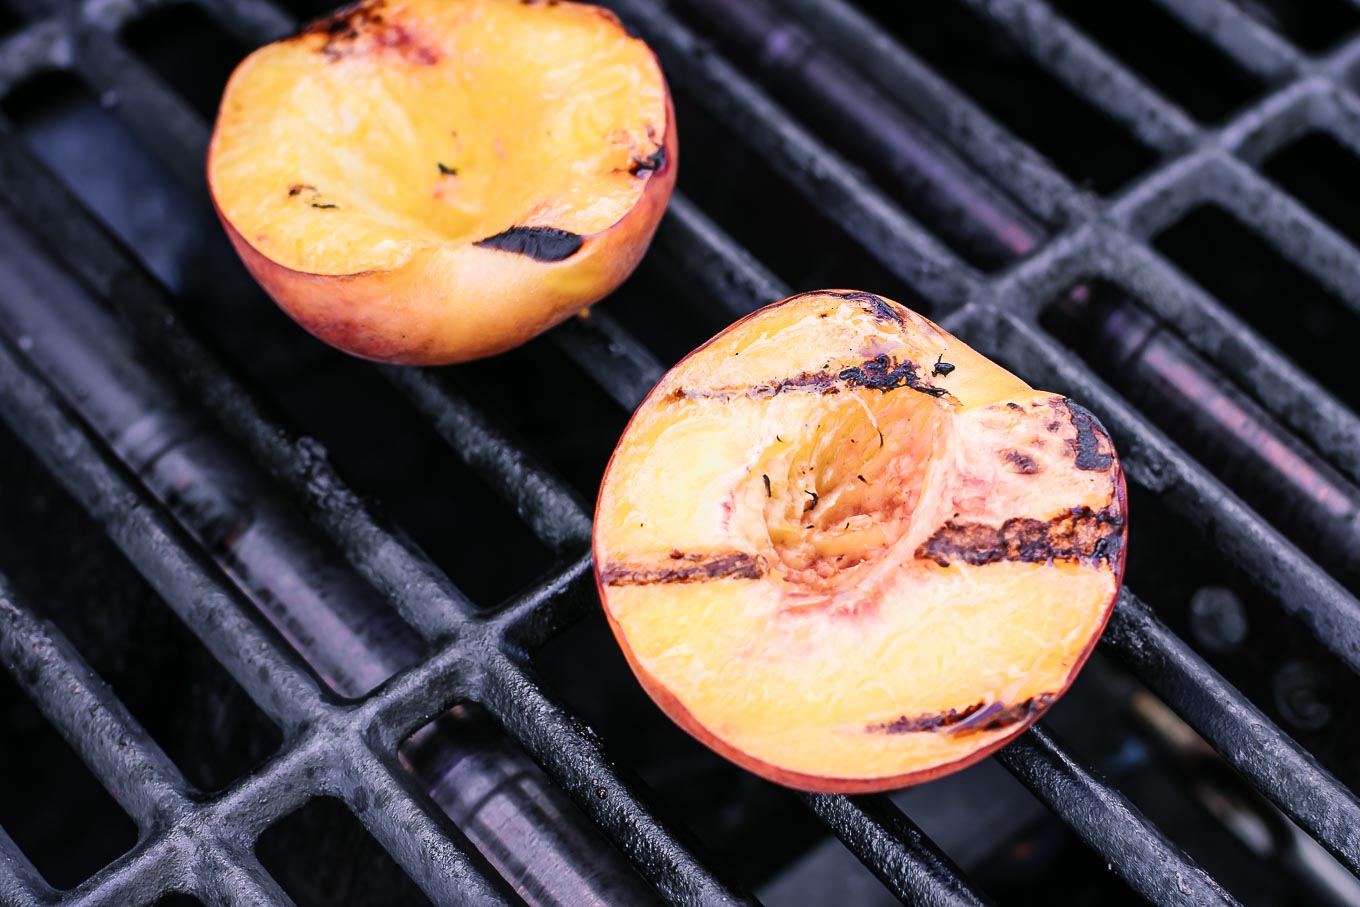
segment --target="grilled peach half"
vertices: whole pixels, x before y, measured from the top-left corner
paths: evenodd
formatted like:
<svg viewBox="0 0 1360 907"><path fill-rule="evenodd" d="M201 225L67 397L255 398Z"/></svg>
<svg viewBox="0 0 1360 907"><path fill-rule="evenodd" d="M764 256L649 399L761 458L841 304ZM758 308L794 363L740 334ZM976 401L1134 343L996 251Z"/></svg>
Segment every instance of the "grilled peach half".
<svg viewBox="0 0 1360 907"><path fill-rule="evenodd" d="M606 10L580 3L507 0L367 0L248 56L227 83L206 165L211 195L232 242L254 277L293 319L325 342L367 359L408 364L447 364L491 355L516 346L604 297L627 277L646 250L674 186L677 156L674 120L668 88L653 53Z"/></svg>
<svg viewBox="0 0 1360 907"><path fill-rule="evenodd" d="M671 718L718 753L770 780L815 792L868 792L921 782L969 765L1002 746L1041 716L1071 684L1111 615L1124 565L1126 496L1123 473L1109 437L1092 413L1060 395L1038 391L900 304L867 293L823 290L776 303L731 326L670 371L638 409L610 460L598 502L593 543L597 582L608 621L639 682Z"/></svg>

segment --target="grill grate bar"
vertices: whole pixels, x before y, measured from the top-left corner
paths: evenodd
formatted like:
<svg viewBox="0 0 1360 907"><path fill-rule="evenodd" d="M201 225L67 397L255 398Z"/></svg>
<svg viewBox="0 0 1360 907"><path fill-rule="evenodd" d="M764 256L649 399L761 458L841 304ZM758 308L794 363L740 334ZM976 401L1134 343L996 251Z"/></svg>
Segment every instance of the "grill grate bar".
<svg viewBox="0 0 1360 907"><path fill-rule="evenodd" d="M791 291L773 274L713 222L683 194L675 193L656 235L656 246L676 261L683 273L695 277L712 296L734 317L741 317L762 306L787 297Z"/></svg>
<svg viewBox="0 0 1360 907"><path fill-rule="evenodd" d="M262 904L271 907L297 907L247 848L225 846L219 849L209 850L202 861L211 867L209 874L211 884L195 886L198 890L191 892L206 899L208 903L220 902L231 907L255 907Z"/></svg>
<svg viewBox="0 0 1360 907"><path fill-rule="evenodd" d="M1163 624L1146 604L1125 588L1121 595L1103 641L1104 647L1131 668L1136 675L1276 805L1353 871L1360 872L1360 802L1353 794Z"/></svg>
<svg viewBox="0 0 1360 907"><path fill-rule="evenodd" d="M58 181L30 158L9 126L0 119L0 196L82 282L126 319L141 342L163 353L167 365L239 443L297 498L305 502L308 513L327 531L363 576L379 590L414 628L430 639L450 633L473 606L422 554L400 541L342 481L330 465L323 448L313 440L293 435L268 414L266 406L234 379L215 354L185 329L163 287L131 260Z"/></svg>
<svg viewBox="0 0 1360 907"><path fill-rule="evenodd" d="M592 312L584 317L571 318L550 333L550 339L580 368L628 412L635 408L662 376L664 368L654 356L604 312Z"/></svg>
<svg viewBox="0 0 1360 907"><path fill-rule="evenodd" d="M890 270L945 309L959 306L980 287L980 277L857 171L786 113L726 60L713 53L678 22L646 0L611 0L604 4L617 12L650 44L662 60L672 85L685 89L760 154L764 161L785 175L798 190Z"/></svg>
<svg viewBox="0 0 1360 907"><path fill-rule="evenodd" d="M1207 472L1183 454L1086 367L1033 326L1008 314L1001 318L996 348L988 352L1056 386L1085 388L1084 397L1116 437L1120 438L1128 477L1157 494L1177 514L1209 537L1209 541L1235 566L1309 626L1320 642L1353 668L1360 668L1360 603Z"/></svg>
<svg viewBox="0 0 1360 907"><path fill-rule="evenodd" d="M252 834L311 796L298 777L340 751L353 761L373 758L343 718L356 712L325 704L316 685L287 648L251 623L244 608L213 584L211 576L185 554L175 532L128 489L131 482L106 463L39 382L21 371L6 345L0 344L0 413L112 535L132 561L205 642L262 709L294 734L313 727L310 745L295 744L266 768L199 810L182 809L176 823L240 830L244 823ZM438 873L429 867L411 874L434 899L448 901L450 891L483 889L473 902L490 903L500 899L504 884L448 822L434 819L407 792L389 793L391 804L385 811L420 847L403 855L417 865L416 853L437 855ZM101 759L122 761L121 772L134 771L150 750L141 747L98 754ZM191 579L183 584L156 582L165 564ZM357 797L350 794L350 806L358 808ZM403 853L392 853L401 863Z"/></svg>
<svg viewBox="0 0 1360 907"><path fill-rule="evenodd" d="M138 58L127 51L110 35L101 30L85 27L72 30L72 67L98 97L115 109L116 114L181 183L199 193L204 193L204 170L209 132L199 115Z"/></svg>
<svg viewBox="0 0 1360 907"><path fill-rule="evenodd" d="M591 524L583 502L559 477L527 451L525 446L447 387L446 379L436 370L383 367L382 372L422 414L461 459L490 485L503 495L521 518L543 542L557 552L581 550L590 543Z"/></svg>
<svg viewBox="0 0 1360 907"><path fill-rule="evenodd" d="M94 517L139 571L186 623L195 628L213 653L267 715L288 731L309 722L322 707L321 692L293 651L284 647L245 614L232 591L218 575L204 566L177 528L143 494L134 494L132 483L70 418L47 387L20 365L6 342L0 342L0 416L47 463L60 466L56 478Z"/></svg>
<svg viewBox="0 0 1360 907"><path fill-rule="evenodd" d="M495 872L447 815L438 810L428 810L420 804L429 796L418 788L418 782L392 758L379 758L356 740L340 782L339 794L372 836L384 848L413 881L437 903L454 900L473 904L492 903L510 905L523 904L508 884ZM470 895L473 885L483 889L475 898ZM466 858L474 854L475 862Z"/></svg>
<svg viewBox="0 0 1360 907"><path fill-rule="evenodd" d="M41 71L63 65L69 60L70 50L68 34L60 22L44 21L25 27L0 41L0 94L6 93L24 79Z"/></svg>
<svg viewBox="0 0 1360 907"><path fill-rule="evenodd" d="M72 890L52 899L65 907L121 907L128 904L152 902L168 886L180 886L189 874L191 865L199 850L207 848L206 842L202 845L174 831L169 831L142 842L118 860Z"/></svg>
<svg viewBox="0 0 1360 907"><path fill-rule="evenodd" d="M1267 82L1282 81L1297 74L1303 66L1301 55L1283 38L1243 12L1238 6L1226 0L1154 0L1157 4L1191 30L1207 39L1240 66Z"/></svg>
<svg viewBox="0 0 1360 907"><path fill-rule="evenodd" d="M1001 305L1032 313L1082 278L1113 275L1165 320L1177 327L1199 351L1225 362L1233 378L1258 397L1269 412L1320 449L1328 450L1349 474L1360 477L1360 419L1227 310L1151 252L1147 257L1160 282L1154 290L1144 289L1144 272L1131 268L1120 246L1136 245L1136 240L1121 235L1095 254L1089 248L1064 248L1062 235L990 287ZM794 0L795 10L909 109L926 112L922 119L978 163L980 171L1000 180L1032 208L1035 198L1054 200L1034 209L1050 220L1056 207L1092 221L1091 199L1031 152L1012 157L1013 150L1027 147L931 72L897 42L838 0ZM1346 300L1356 299L1354 275L1360 267L1354 248L1260 176L1229 161L1228 185L1208 179L1203 168L1218 158L1210 148L1171 161L1135 185L1110 210L1111 218L1127 226L1159 214L1156 224L1138 223L1135 233L1146 234L1168 224L1196 202L1196 193L1218 189L1218 197ZM1307 82L1285 88L1243 113L1217 133L1203 135L1240 154L1248 142L1262 155L1311 125L1334 121L1333 87L1322 82ZM1249 349L1251 356L1214 357L1231 339L1235 349ZM1360 120L1353 116L1346 121L1360 149ZM1246 193L1262 201L1248 206ZM860 53L866 45L882 52Z"/></svg>
<svg viewBox="0 0 1360 907"><path fill-rule="evenodd" d="M805 803L879 879L893 894L905 903L927 907L982 907L992 902L972 888L959 869L926 835L883 795L859 797L805 795Z"/></svg>
<svg viewBox="0 0 1360 907"><path fill-rule="evenodd" d="M284 704L293 704L297 714L280 711L279 706L268 699L278 692L270 688L260 689L261 682L254 682L254 670L246 670L245 675L232 671L238 680L266 712L288 727L298 727L307 722L338 714L334 707L324 706L318 701L310 706L306 705L308 699L315 700L318 692L309 678L302 680L311 690L310 698L297 691L290 694L277 693ZM646 836L651 844L667 849L672 858L683 862L686 874L693 884L700 886L700 895L694 903L705 902L710 890L720 890L719 884L709 876L699 861L685 852L683 847L627 792L619 789L619 797L628 797L631 817L644 816L647 822L641 833ZM279 664L291 663L291 659L281 656L276 649L277 644L265 637L244 634L240 629L232 631L248 640L247 647L253 655L252 665L256 662L271 673L277 673ZM34 435L23 431L21 426L15 425L26 440L43 458L56 466L63 479L68 479L74 466L69 456L63 457L66 450L76 445L63 438L63 449L53 452ZM37 389L34 381L34 387L25 387L29 394L19 398L13 408L21 418L43 410L44 406L55 414L55 403ZM0 349L0 409L7 417L11 417L9 402L3 392L9 388L7 365L12 365L7 349ZM200 614L191 611L183 614L187 623L212 646L214 641L205 637L215 625ZM269 802L267 798L253 797L243 803L246 810L255 814L262 820L271 821L278 816L262 814L257 806L261 802ZM245 618L237 612L221 614L215 611L214 619L233 627ZM144 563L134 556L133 560L142 572L155 571L155 563ZM231 670L234 662L231 656L215 649L215 653ZM549 737L548 748L559 747L562 742L560 737ZM430 668L428 663L423 666L423 676L429 678L439 665ZM306 785L298 784L296 789L304 799L308 796ZM101 507L102 501L86 499L83 503L96 508ZM443 876L448 876L450 865L447 860L441 864ZM159 532L164 538L172 535L172 531L162 527ZM87 452L89 443L82 438L81 454ZM276 807L282 802L276 793L271 803ZM426 710L425 719L432 717L438 710ZM108 483L113 481L111 467L104 467L109 473ZM56 433L49 430L46 435L57 438ZM566 733L566 728L558 728L558 734ZM636 836L636 832L626 837L632 841ZM473 897L472 903L484 902ZM599 757L599 765L604 765L603 758ZM431 689L440 689L436 684Z"/></svg>
<svg viewBox="0 0 1360 907"><path fill-rule="evenodd" d="M1065 210L1081 212L1088 197L1031 154L1015 160L994 158L998 147L1027 148L932 73L899 44L838 0L793 0L797 10L860 66L864 66L908 108L926 110L926 120L982 165L980 170L1001 179L1026 202L1033 200L1036 171L1043 195L1059 197ZM1272 414L1316 446L1334 453L1342 468L1360 478L1360 419L1217 302L1149 252L1153 270L1161 275L1158 290L1137 295L1185 334L1196 348L1212 357L1230 341L1251 351L1249 356L1226 357L1233 377L1255 394ZM1357 297L1353 276L1360 267L1354 248L1260 176L1228 160L1227 185L1207 179L1202 168L1214 153L1210 149L1171 161L1132 188L1109 212L1118 221L1160 214L1157 226L1141 223L1137 232L1150 232L1172 221L1195 202L1195 193L1218 189L1218 197L1348 302ZM1335 116L1335 107L1354 100L1351 94L1315 80L1287 87L1244 112L1217 133L1203 133L1231 151L1264 154L1310 126L1342 120L1360 149L1360 120ZM1004 276L992 287L1002 304L1031 312L1076 281L1126 266L1123 283L1142 289L1142 272L1130 268L1118 245L1134 242L1122 235L1094 256L1084 249L1066 257L1074 266L1062 283L1053 284L1055 258L1062 258L1061 238L1021 265L1023 277ZM1031 274L1051 278L1039 293L1034 285L1018 287ZM883 52L868 55L848 49L865 47L865 42ZM1261 202L1248 205L1246 194Z"/></svg>
<svg viewBox="0 0 1360 907"><path fill-rule="evenodd" d="M11 904L17 907L32 907L49 902L52 898L53 891L36 869L4 830L0 827L0 903Z"/></svg>
<svg viewBox="0 0 1360 907"><path fill-rule="evenodd" d="M1238 903L1141 814L1126 798L1064 754L1047 732L1035 726L997 754L998 760L1027 786L1093 848L1109 861L1112 869L1134 890L1156 904L1215 905L1234 905Z"/></svg>
<svg viewBox="0 0 1360 907"><path fill-rule="evenodd" d="M652 885L673 903L703 905L754 903L751 899L719 881L688 850L686 841L668 832L635 794L637 784L607 760L602 742L593 731L551 699L531 671L496 649L485 656L486 684L479 701L520 744L596 825L603 828Z"/></svg>
<svg viewBox="0 0 1360 907"><path fill-rule="evenodd" d="M1231 366L1221 370L1261 403L1263 409L1294 430L1317 449L1327 451L1328 459L1354 478L1360 478L1360 417L1295 367L1284 356L1199 287L1148 248L1121 235L1102 235L1098 242L1106 248L1119 247L1119 255L1107 255L1093 273L1125 287L1137 287L1140 296L1148 300L1147 310L1158 316L1206 358Z"/></svg>
<svg viewBox="0 0 1360 907"><path fill-rule="evenodd" d="M532 593L498 610L487 619L500 636L501 648L525 659L585 615L591 609L598 606L592 556L587 552L578 559L565 565Z"/></svg>
<svg viewBox="0 0 1360 907"><path fill-rule="evenodd" d="M973 101L934 72L912 52L843 0L787 0L781 5L800 18L810 32L864 72L876 86L954 149L962 150L979 172L988 174L1045 223L1060 223L1073 216L1089 215L1094 203L1077 190L1044 158L985 113Z"/></svg>
<svg viewBox="0 0 1360 907"><path fill-rule="evenodd" d="M21 602L5 576L0 577L0 661L106 788L118 792L118 801L143 833L165 823L185 806L190 784L109 688L94 673L70 643L54 627L34 616Z"/></svg>
<svg viewBox="0 0 1360 907"><path fill-rule="evenodd" d="M965 4L987 19L996 22L1009 37L1042 67L1063 81L1073 92L1116 119L1143 143L1167 156L1182 152L1192 145L1199 130L1190 117L1039 0L962 0Z"/></svg>

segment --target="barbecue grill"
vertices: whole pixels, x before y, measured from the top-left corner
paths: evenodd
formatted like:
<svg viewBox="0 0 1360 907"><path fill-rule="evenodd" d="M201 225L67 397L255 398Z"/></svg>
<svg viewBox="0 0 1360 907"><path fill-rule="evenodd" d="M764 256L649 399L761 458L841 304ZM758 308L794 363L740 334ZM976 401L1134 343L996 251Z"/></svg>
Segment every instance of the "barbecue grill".
<svg viewBox="0 0 1360 907"><path fill-rule="evenodd" d="M727 321L796 290L839 284L877 290L917 307L1036 386L1071 393L1100 416L1123 452L1134 509L1128 578L1095 663L1053 715L983 765L982 785L1008 770L1095 868L1013 851L1051 892L1182 905L1251 902L1248 852L1293 875L1274 903L1346 903L1360 871L1360 711L1347 701L1359 664L1360 419L1346 357L1360 307L1360 220L1345 198L1360 150L1360 10L1336 0L1305 16L1263 1L1141 0L1108 5L1005 0L918 4L877 21L842 0L607 2L659 55L677 98L685 160L678 192L640 274L592 313L503 358L441 371L368 366L327 351L286 323L241 271L215 226L201 176L211 111L238 56L325 9L263 0L4 0L0 13L0 411L0 653L12 685L0 758L0 904L316 904L319 891L347 891L354 903L738 903L830 833L893 895L911 904L981 904L1027 893L925 826L931 803L967 793L942 781L900 797L793 796L724 768L667 767L665 749L690 746L639 702L600 629L588 551L590 492L626 416L670 363ZM1107 779L1122 765L1085 738L1115 717L1114 696L1132 703L1241 848L1235 861L1153 821L1157 798ZM299 862L321 838L332 848L323 862ZM1260 301L1258 286L1278 279L1286 297Z"/></svg>

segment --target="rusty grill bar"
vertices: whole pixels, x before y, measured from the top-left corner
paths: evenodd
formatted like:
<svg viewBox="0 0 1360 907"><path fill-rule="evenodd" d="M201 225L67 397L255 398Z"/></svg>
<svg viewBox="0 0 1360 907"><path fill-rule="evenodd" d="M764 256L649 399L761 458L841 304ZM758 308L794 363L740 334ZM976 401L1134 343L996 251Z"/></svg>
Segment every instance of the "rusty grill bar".
<svg viewBox="0 0 1360 907"><path fill-rule="evenodd" d="M608 760L604 743L552 698L530 666L530 655L594 606L587 547L590 513L572 490L430 370L382 369L385 376L560 559L552 576L493 613L480 612L450 580L347 487L315 443L291 433L177 317L175 299L26 149L11 125L0 119L0 200L92 294L107 302L203 408L292 496L431 649L359 700L342 700L316 683L296 653L257 625L249 605L56 391L19 345L0 339L0 413L286 735L279 754L215 798L197 792L55 628L36 617L0 577L0 652L17 681L133 818L140 836L134 849L68 893L53 890L0 831L0 902L19 905L149 903L174 890L217 904L291 903L253 856L253 840L270 824L317 795L339 797L434 903L515 903L515 895L456 826L429 803L394 757L399 742L458 701L481 703L670 903L749 903L752 898L712 872L682 836L657 818L640 786ZM649 0L607 2L658 51L674 89L735 130L766 162L888 269L932 302L946 327L1036 384L1078 388L1119 441L1130 479L1211 537L1225 559L1294 612L1341 661L1360 669L1360 603L1038 326L1038 310L1069 287L1098 277L1131 291L1200 353L1230 362L1230 377L1349 476L1360 479L1360 423L1357 416L1154 251L1147 238L1201 200L1220 202L1356 310L1360 308L1360 252L1253 169L1271 152L1311 127L1360 152L1360 101L1345 80L1360 61L1360 37L1315 60L1220 0L1157 0L1175 16L1273 89L1220 128L1206 130L1038 0L964 0L1065 83L1162 155L1161 164L1108 205L1081 190L843 0L789 0L784 7L862 72L866 84L892 98L1041 219L1064 226L1012 269L990 278L971 267L664 9ZM1102 643L1275 804L1354 872L1360 872L1360 801L1125 590ZM26 0L27 25L0 43L0 95L42 70L70 70L99 94L118 92L118 116L185 182L199 181L209 125L114 38L115 31L162 0L89 0L78 6ZM1113 788L1076 763L1046 731L1037 728L999 754L999 759L1140 893L1158 903L1230 904L1235 901ZM986 899L886 797L805 797L808 806L895 895L915 904L986 904ZM734 317L787 294L787 288L689 200L677 194L657 239ZM656 357L602 312L555 330L552 340L624 409L634 408L663 370ZM221 27L253 45L288 34L296 24L267 0L197 0ZM355 796L361 786L384 794L383 805Z"/></svg>

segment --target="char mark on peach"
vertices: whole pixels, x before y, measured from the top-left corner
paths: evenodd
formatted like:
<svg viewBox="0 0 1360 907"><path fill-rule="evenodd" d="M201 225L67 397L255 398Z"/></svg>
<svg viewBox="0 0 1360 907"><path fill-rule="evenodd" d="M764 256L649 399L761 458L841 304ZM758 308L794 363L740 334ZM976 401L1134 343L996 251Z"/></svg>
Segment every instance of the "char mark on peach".
<svg viewBox="0 0 1360 907"><path fill-rule="evenodd" d="M1068 409L1071 421L1077 432L1075 440L1071 442L1075 456L1075 465L1080 469L1088 471L1101 471L1109 469L1114 462L1113 447L1108 435L1097 419L1090 411L1065 397L1062 402ZM1102 452L1103 445L1106 452Z"/></svg>
<svg viewBox="0 0 1360 907"><path fill-rule="evenodd" d="M945 712L912 716L902 716L890 722L869 726L870 731L894 734L929 732L943 732L954 735L995 731L1020 723L1046 710L1058 698L1052 693L1042 693L1023 701L1008 705L997 703L987 706L981 702L959 709L952 708Z"/></svg>
<svg viewBox="0 0 1360 907"><path fill-rule="evenodd" d="M628 172L636 177L648 172L659 171L665 167L667 158L664 146L658 146L654 152L645 156L633 158Z"/></svg>
<svg viewBox="0 0 1360 907"><path fill-rule="evenodd" d="M548 263L565 260L580 250L584 241L582 236L572 232L544 226L517 226L473 243L479 247L490 248L525 255L537 261Z"/></svg>
<svg viewBox="0 0 1360 907"><path fill-rule="evenodd" d="M739 395L759 399L775 397L785 393L802 392L827 395L838 393L843 389L867 388L885 393L902 388L907 388L934 398L942 397L948 394L947 389L933 386L921 379L918 368L909 361L895 362L886 355L880 355L859 365L835 371L825 369L801 373L779 380L755 384L745 388L677 388L671 395L677 399L711 399L728 400Z"/></svg>
<svg viewBox="0 0 1360 907"><path fill-rule="evenodd" d="M764 558L740 552L717 554L688 554L673 550L670 564L635 564L609 563L601 567L600 577L603 584L609 586L649 585L660 584L702 582L719 579L759 579L765 575L767 564Z"/></svg>
<svg viewBox="0 0 1360 907"><path fill-rule="evenodd" d="M1024 475L1031 475L1040 472L1041 468L1033 457L1014 449L1002 450L1003 458L1012 465L1017 473Z"/></svg>
<svg viewBox="0 0 1360 907"><path fill-rule="evenodd" d="M1049 521L1020 517L1009 519L999 526L949 520L916 550L915 558L932 560L944 568L956 561L978 566L1007 561L1037 563L1059 560L1111 564L1116 562L1122 541L1123 515L1113 508L1097 512L1083 505Z"/></svg>
<svg viewBox="0 0 1360 907"><path fill-rule="evenodd" d="M901 326L905 323L902 315L881 298L876 295L865 292L858 292L842 293L831 291L825 291L820 294L837 298L865 303L867 312L880 322L891 322Z"/></svg>
<svg viewBox="0 0 1360 907"><path fill-rule="evenodd" d="M303 29L302 34L322 34L327 39L319 51L332 63L368 48L393 50L409 62L429 66L439 61L439 52L417 41L415 36L404 26L384 17L381 11L385 5L385 0L362 0L338 10L329 16L316 20ZM360 41L365 41L366 48L360 48Z"/></svg>

